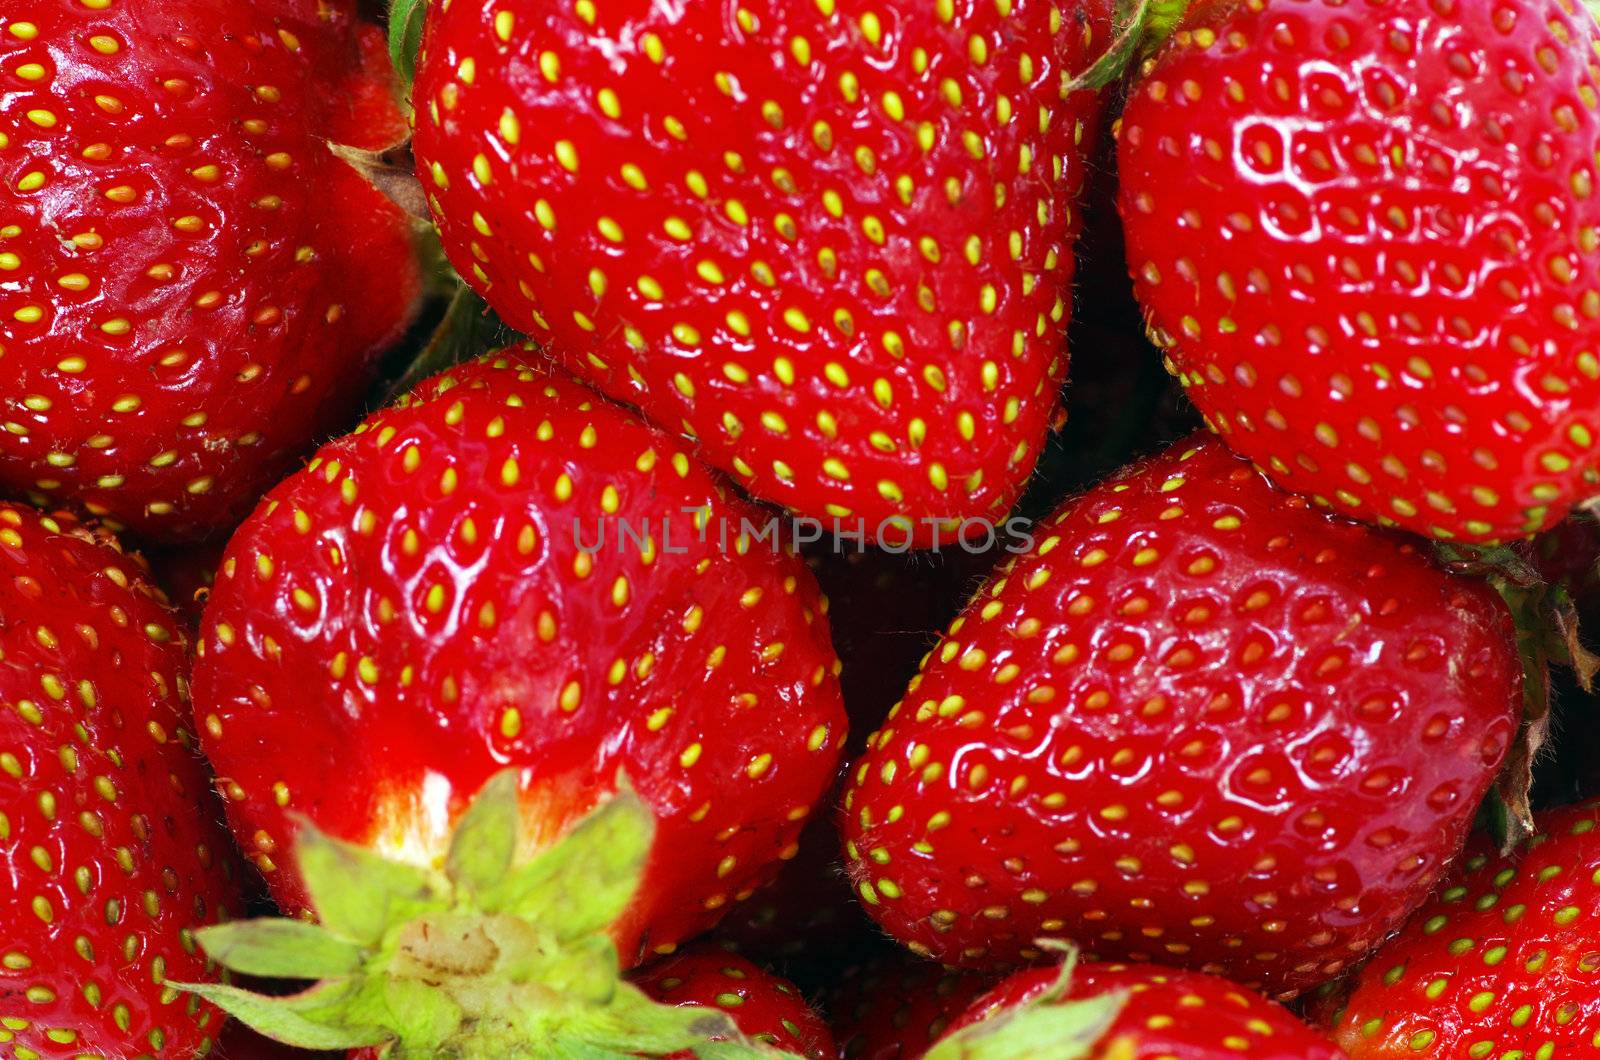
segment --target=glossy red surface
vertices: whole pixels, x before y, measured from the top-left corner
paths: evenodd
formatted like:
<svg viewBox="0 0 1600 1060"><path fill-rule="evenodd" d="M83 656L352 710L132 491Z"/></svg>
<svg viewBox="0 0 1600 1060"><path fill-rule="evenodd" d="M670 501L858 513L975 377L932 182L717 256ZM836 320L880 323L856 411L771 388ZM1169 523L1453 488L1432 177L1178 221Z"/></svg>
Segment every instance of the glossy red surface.
<svg viewBox="0 0 1600 1060"><path fill-rule="evenodd" d="M1268 483L1214 440L1200 435L1068 502L1037 528L1034 550L1003 567L952 625L852 773L841 819L853 878L872 915L900 940L942 961L977 966L1041 957L1035 938L1071 939L1100 957L1137 958L1225 973L1245 984L1289 994L1327 979L1376 945L1420 903L1457 850L1516 729L1522 686L1508 611L1483 583L1444 574L1410 540L1326 516Z"/></svg>
<svg viewBox="0 0 1600 1060"><path fill-rule="evenodd" d="M655 1000L674 1005L699 1005L725 1010L741 1033L753 1041L811 1060L835 1060L839 1054L825 1020L807 1004L794 985L745 959L712 946L701 945L649 965L633 975L635 983ZM672 1054L672 1060L692 1060L691 1052Z"/></svg>
<svg viewBox="0 0 1600 1060"><path fill-rule="evenodd" d="M1600 963L1594 924L1600 898L1600 802L1541 814L1536 838L1502 858L1488 841L1476 842L1463 866L1360 974L1334 1019L1335 1035L1353 1059L1422 1058L1588 1055L1600 1048Z"/></svg>
<svg viewBox="0 0 1600 1060"><path fill-rule="evenodd" d="M1600 485L1600 288L1600 198L1593 194L1600 147L1594 20L1582 4L1554 0L1317 0L1301 3L1214 3L1195 30L1176 36L1128 101L1120 134L1121 203L1131 272L1156 336L1195 403L1233 447L1287 488L1325 499L1342 512L1456 540L1509 539L1550 526Z"/></svg>
<svg viewBox="0 0 1600 1060"><path fill-rule="evenodd" d="M443 855L451 821L490 776L508 765L524 770L524 848L542 847L627 778L659 816L655 846L639 896L614 933L626 965L708 928L737 900L768 880L834 776L847 728L816 582L799 559L752 538L740 552L741 519L760 529L767 517L688 457L681 442L569 380L525 365L511 352L439 376L399 408L380 412L274 491L230 543L203 625L195 689L205 748L219 774L236 834L285 906L304 905L290 847L292 814L304 814L326 831L420 863ZM704 541L686 508L707 511Z"/></svg>
<svg viewBox="0 0 1600 1060"><path fill-rule="evenodd" d="M450 259L508 322L544 343L569 368L668 427L696 435L704 457L759 495L821 519L907 520L925 542L933 531L920 521L1003 515L1036 461L1068 362L1064 345L1085 153L1097 130L1097 98L1083 91L1061 99L1061 83L1109 41L1109 1L1062 6L1041 0L922 0L660 4L639 0L558 6L531 0L463 0L431 8L417 85L416 155Z"/></svg>
<svg viewBox="0 0 1600 1060"><path fill-rule="evenodd" d="M196 998L169 991L164 982L213 979L189 932L238 907L230 846L193 737L189 711L185 628L131 557L71 519L0 503L0 717L0 1042L8 1055L41 1057L193 1055L220 1030L222 1015Z"/></svg>
<svg viewBox="0 0 1600 1060"><path fill-rule="evenodd" d="M1067 998L1084 998L1125 990L1127 1003L1104 1037L1098 1055L1121 1060L1231 1060L1244 1055L1256 1060L1344 1060L1344 1054L1322 1034L1304 1024L1284 1008L1230 981L1215 976L1154 966L1099 965L1088 962L1077 966ZM1034 1000L1052 989L1060 975L1054 967L1017 972L978 1000L950 1028L951 1033L1003 1010ZM1076 1060L1077 1053L1038 1054L1031 1060Z"/></svg>
<svg viewBox="0 0 1600 1060"><path fill-rule="evenodd" d="M0 484L69 501L160 540L198 537L232 527L313 442L357 413L376 355L405 329L421 286L407 218L328 149L328 141L377 150L405 139L405 125L393 98L380 32L357 24L346 0L219 3L209 0L119 0L114 4L50 3L8 7L0 44L0 341L8 383L0 404Z"/></svg>

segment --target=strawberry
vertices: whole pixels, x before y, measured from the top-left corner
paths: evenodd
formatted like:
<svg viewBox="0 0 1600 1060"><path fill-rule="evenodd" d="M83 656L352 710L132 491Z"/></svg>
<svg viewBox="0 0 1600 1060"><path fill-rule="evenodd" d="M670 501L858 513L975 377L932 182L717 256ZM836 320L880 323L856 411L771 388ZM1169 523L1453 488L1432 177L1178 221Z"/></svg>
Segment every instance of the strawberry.
<svg viewBox="0 0 1600 1060"><path fill-rule="evenodd" d="M710 1006L727 1012L735 1026L750 1040L810 1060L836 1060L839 1054L825 1020L803 1000L795 986L742 957L702 944L654 963L634 974L633 979L646 994L660 1002L678 1006ZM675 1056L687 1060L693 1055L686 1051Z"/></svg>
<svg viewBox="0 0 1600 1060"><path fill-rule="evenodd" d="M1502 858L1487 840L1476 844L1461 867L1395 939L1386 945L1356 977L1332 1018L1335 1036L1354 1060L1394 1057L1455 1058L1583 1056L1600 1048L1600 992L1593 979L1600 964L1590 919L1600 902L1600 802L1539 815L1539 833Z"/></svg>
<svg viewBox="0 0 1600 1060"><path fill-rule="evenodd" d="M844 1060L917 1060L941 1038L950 1024L996 983L992 975L948 969L919 958L898 947L892 953L846 970L836 986L836 993L827 1000Z"/></svg>
<svg viewBox="0 0 1600 1060"><path fill-rule="evenodd" d="M571 381L504 353L434 379L396 408L379 412L274 490L231 541L205 615L195 685L205 750L217 769L235 833L287 911L304 911L311 902L289 845L297 814L337 837L425 866L442 854L465 801L505 764L522 770L520 851L539 850L627 779L656 813L660 832L639 899L613 927L625 966L671 951L770 879L832 778L847 731L820 593L802 561L760 534L771 517L733 495L726 481L693 463L678 441Z"/></svg>
<svg viewBox="0 0 1600 1060"><path fill-rule="evenodd" d="M1209 437L1181 443L1066 504L1035 530L1032 550L1007 562L953 623L851 773L842 818L851 876L874 918L923 956L974 967L1041 958L1036 938L1073 939L1102 957L1153 960L1217 973L1286 996L1329 978L1378 944L1426 895L1457 849L1516 731L1522 684L1509 611L1487 585L1443 572L1409 540L1324 515L1269 482Z"/></svg>
<svg viewBox="0 0 1600 1060"><path fill-rule="evenodd" d="M143 534L166 539L196 538L231 527L314 440L357 410L378 354L406 328L421 287L407 218L328 149L329 142L375 151L405 138L378 30L356 25L351 0L118 0L92 3L9 3L0 25L0 331L8 379L0 404L0 485L74 503Z"/></svg>
<svg viewBox="0 0 1600 1060"><path fill-rule="evenodd" d="M1339 0L1200 3L1133 90L1121 123L1119 162L1128 262L1155 341L1211 426L1280 485L1364 520L1464 542L1502 541L1549 527L1600 486L1600 323L1600 197L1594 194L1600 135L1595 20L1574 0L1397 0L1354 6Z"/></svg>
<svg viewBox="0 0 1600 1060"><path fill-rule="evenodd" d="M215 822L205 770L194 748L187 698L187 643L180 623L138 566L110 537L62 516L0 503L0 704L0 865L6 866L0 897L0 1048L13 1057L199 1055L222 1025L220 1012L172 990L167 980L206 978L212 973L194 945L193 930L225 914L235 902L227 836Z"/></svg>
<svg viewBox="0 0 1600 1060"><path fill-rule="evenodd" d="M1075 1060L1079 1057L1112 1060L1230 1060L1243 1054L1259 1060L1343 1060L1343 1052L1277 1004L1227 980L1212 975L1148 966L1078 964L1063 983L1063 973L1051 968L1030 969L1012 975L979 999L955 1022L945 1040L928 1054L929 1060L953 1060L966 1056L1026 1056L1036 1060ZM1097 1037L1084 1036L1088 1047L1078 1052L1054 1035L1042 1036L1040 1046L1025 1053L1001 1053L994 1045L1013 1039L1045 1011L1116 997L1120 1007ZM970 1052L956 1051L958 1043Z"/></svg>
<svg viewBox="0 0 1600 1060"><path fill-rule="evenodd" d="M962 519L1004 515L1036 460L1066 371L1065 331L1085 153L1095 134L1098 97L1065 86L1109 40L1111 0L936 0L654 5L501 1L432 5L417 67L415 153L449 259L506 322L534 337L569 369L666 426L695 436L700 453L758 496L894 540L949 541Z"/></svg>

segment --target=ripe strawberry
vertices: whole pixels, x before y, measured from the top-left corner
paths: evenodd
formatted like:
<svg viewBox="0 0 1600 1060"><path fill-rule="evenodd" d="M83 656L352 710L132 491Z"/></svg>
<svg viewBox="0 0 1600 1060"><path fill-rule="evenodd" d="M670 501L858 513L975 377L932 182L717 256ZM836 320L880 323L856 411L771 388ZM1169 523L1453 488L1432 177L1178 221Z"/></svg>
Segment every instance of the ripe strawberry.
<svg viewBox="0 0 1600 1060"><path fill-rule="evenodd" d="M1005 513L1039 452L1067 365L1064 344L1085 153L1096 132L1097 97L1063 87L1109 41L1110 0L1058 4L1044 0L906 0L664 5L499 1L432 5L418 65L416 157L449 258L508 323L535 337L571 370L667 426L696 436L701 453L756 494L818 518L864 520L870 532L892 519L929 544L937 523Z"/></svg>
<svg viewBox="0 0 1600 1060"><path fill-rule="evenodd" d="M1453 1058L1581 1056L1600 1048L1600 991L1594 984L1599 966L1592 919L1600 898L1600 802L1539 815L1539 832L1508 857L1500 857L1486 840L1475 844L1463 866L1411 921L1354 979L1352 991L1332 1018L1336 1038L1355 1060L1390 1057Z"/></svg>
<svg viewBox="0 0 1600 1060"><path fill-rule="evenodd" d="M941 1038L952 1022L995 984L994 977L980 973L947 969L897 948L892 953L845 971L828 1003L843 1057L847 1060L917 1060Z"/></svg>
<svg viewBox="0 0 1600 1060"><path fill-rule="evenodd" d="M1354 516L1444 538L1480 542L1518 537L1556 524L1574 503L1600 490L1600 323L1600 199L1594 192L1600 136L1595 20L1573 0L1390 0L1374 3L1244 1L1195 5L1200 14L1160 54L1128 101L1120 132L1121 201L1131 271L1156 340L1210 424L1278 483Z"/></svg>
<svg viewBox="0 0 1600 1060"><path fill-rule="evenodd" d="M398 407L378 413L276 489L232 540L207 609L196 673L196 706L236 833L285 909L304 910L309 902L288 843L298 813L334 835L420 865L441 855L465 801L505 764L522 769L521 850L539 850L627 778L658 816L659 835L640 897L613 930L625 966L711 927L727 907L767 881L833 777L846 729L819 592L800 559L744 532L770 517L734 496L723 479L695 465L676 440L567 379L528 367L511 351L435 379Z"/></svg>
<svg viewBox="0 0 1600 1060"><path fill-rule="evenodd" d="M1457 849L1515 731L1522 686L1508 610L1485 584L1444 573L1407 540L1329 517L1278 491L1212 439L1186 441L1072 501L1036 529L1034 550L1007 563L954 622L854 769L842 816L852 878L873 916L903 943L937 960L977 967L1041 956L1035 938L1073 939L1100 955L1199 967L1287 996L1332 976L1377 944L1421 902Z"/></svg>
<svg viewBox="0 0 1600 1060"><path fill-rule="evenodd" d="M356 25L350 0L118 0L114 3L9 5L0 33L0 343L8 380L0 401L0 485L45 497L67 499L149 536L194 538L232 526L310 443L357 410L377 354L406 328L421 285L407 218L327 148L329 141L376 151L405 138L378 30Z"/></svg>
<svg viewBox="0 0 1600 1060"><path fill-rule="evenodd" d="M1257 1060L1342 1060L1344 1054L1329 1041L1276 1004L1221 977L1152 966L1078 964L1071 972L1065 989L1061 989L1062 972L1052 968L1028 969L1009 977L977 1001L956 1021L945 1041L928 1055L933 1060L964 1055L950 1048L959 1040L974 1043L1004 1026L1005 1036L1016 1035L1023 1020L1037 1015L1037 1010L1093 998L1121 997L1121 1005L1110 1025L1091 1041L1092 1051L1073 1052L1050 1039L1047 1047L1024 1054L1036 1060L1076 1060L1079 1056L1112 1060L1229 1060L1245 1054Z"/></svg>
<svg viewBox="0 0 1600 1060"><path fill-rule="evenodd" d="M110 540L63 515L44 515L13 505L0 505L0 704L0 865L6 866L0 894L0 1046L12 1057L197 1055L221 1028L220 1012L171 990L168 980L205 978L211 973L194 945L192 930L222 915L234 901L226 834L214 823L206 773L193 747L187 700L186 644L181 625L137 565Z"/></svg>
<svg viewBox="0 0 1600 1060"><path fill-rule="evenodd" d="M839 1054L825 1020L805 1002L794 985L741 957L703 944L652 964L631 976L640 989L657 1001L678 1006L710 1006L728 1013L736 1027L750 1040L810 1060L836 1060ZM692 1060L692 1052L673 1054L680 1060Z"/></svg>

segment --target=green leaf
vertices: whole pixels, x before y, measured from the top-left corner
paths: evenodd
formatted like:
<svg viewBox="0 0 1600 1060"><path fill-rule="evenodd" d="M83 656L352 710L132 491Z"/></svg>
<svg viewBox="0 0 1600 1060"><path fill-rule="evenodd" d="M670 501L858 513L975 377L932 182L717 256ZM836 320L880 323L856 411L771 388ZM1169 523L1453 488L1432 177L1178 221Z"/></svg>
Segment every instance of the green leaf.
<svg viewBox="0 0 1600 1060"><path fill-rule="evenodd" d="M563 1026L564 1036L593 1048L653 1056L670 1054L703 1046L714 1037L743 1043L742 1036L726 1013L714 1008L698 1006L675 1006L654 1001L633 985L619 982L612 1004L601 1007L584 1006L571 1011Z"/></svg>
<svg viewBox="0 0 1600 1060"><path fill-rule="evenodd" d="M1093 1051L1111 1027L1125 1004L1126 993L1116 992L1081 1000L1035 1002L1004 1011L945 1038L925 1055L925 1060L1034 1060L1045 1055L1054 1060L1076 1060L1096 1055Z"/></svg>
<svg viewBox="0 0 1600 1060"><path fill-rule="evenodd" d="M265 1036L288 1045L310 1050L340 1050L380 1044L391 1039L393 1034L381 1027L348 1022L340 1018L358 990L348 981L341 981L285 997L269 997L224 984L170 984L204 998Z"/></svg>
<svg viewBox="0 0 1600 1060"><path fill-rule="evenodd" d="M446 861L446 872L452 881L476 894L487 890L504 879L513 862L520 825L520 770L512 768L499 771L485 784L457 824Z"/></svg>
<svg viewBox="0 0 1600 1060"><path fill-rule="evenodd" d="M385 394L390 399L409 393L420 383L447 369L495 349L520 341L469 287L452 276L453 292L444 314L425 344Z"/></svg>
<svg viewBox="0 0 1600 1060"><path fill-rule="evenodd" d="M207 955L228 969L248 975L298 979L321 979L349 974L360 969L364 955L360 946L332 935L325 928L296 920L279 917L227 922L202 928L197 935Z"/></svg>
<svg viewBox="0 0 1600 1060"><path fill-rule="evenodd" d="M516 869L500 883L482 893L482 901L487 909L522 916L562 943L604 931L622 915L637 890L653 842L655 827L653 811L630 790L623 790L588 815L556 843Z"/></svg>
<svg viewBox="0 0 1600 1060"><path fill-rule="evenodd" d="M407 1051L420 1055L432 1055L461 1028L463 1017L462 1009L441 990L416 980L388 979L384 985L384 1001L389 1013L389 1025L395 1028Z"/></svg>
<svg viewBox="0 0 1600 1060"><path fill-rule="evenodd" d="M755 1044L744 1042L725 1041L708 1043L695 1047L693 1052L697 1060L805 1060L796 1054L759 1043Z"/></svg>
<svg viewBox="0 0 1600 1060"><path fill-rule="evenodd" d="M422 868L391 860L362 847L334 839L306 821L298 831L296 851L299 868L319 920L332 934L365 945L377 945L391 927L411 920L423 913L447 906L435 876Z"/></svg>
<svg viewBox="0 0 1600 1060"><path fill-rule="evenodd" d="M405 94L410 95L415 77L416 62L422 38L428 0L392 0L389 20L388 39L390 57Z"/></svg>
<svg viewBox="0 0 1600 1060"><path fill-rule="evenodd" d="M1127 69L1145 38L1147 18L1152 0L1117 0L1114 18L1115 35L1106 52L1085 71L1063 85L1062 96L1081 90L1099 90L1119 79Z"/></svg>

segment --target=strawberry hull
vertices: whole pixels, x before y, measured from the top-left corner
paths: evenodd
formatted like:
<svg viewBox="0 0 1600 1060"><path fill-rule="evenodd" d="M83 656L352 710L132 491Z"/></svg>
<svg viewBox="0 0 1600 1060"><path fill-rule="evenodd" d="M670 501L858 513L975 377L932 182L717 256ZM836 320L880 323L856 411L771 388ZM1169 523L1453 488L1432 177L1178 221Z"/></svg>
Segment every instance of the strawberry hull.
<svg viewBox="0 0 1600 1060"><path fill-rule="evenodd" d="M518 1L432 6L418 66L416 155L449 259L505 320L535 338L572 371L667 427L694 435L701 455L759 496L813 517L897 521L927 545L936 526L969 517L1003 517L1035 463L1067 369L1065 338L1085 153L1097 130L1098 98L1061 86L1108 42L1110 3L1096 0L1066 9L1036 0L816 4L722 3L561 5Z"/></svg>
<svg viewBox="0 0 1600 1060"><path fill-rule="evenodd" d="M1184 442L1065 505L1035 529L1035 550L1004 565L947 631L852 771L841 819L853 881L875 919L905 944L940 961L980 967L1045 958L1035 939L1073 940L1098 957L1154 960L1226 974L1242 983L1288 996L1333 976L1380 942L1421 901L1457 850L1516 730L1522 682L1508 610L1483 584L1443 573L1408 540L1322 515L1204 437Z"/></svg>
<svg viewBox="0 0 1600 1060"><path fill-rule="evenodd" d="M834 774L847 729L820 594L801 560L765 542L727 549L687 532L694 506L714 522L765 518L687 457L679 443L586 389L507 355L450 372L321 452L312 465L274 491L231 543L206 613L196 686L208 754L217 767L236 833L287 910L305 907L289 846L296 813L336 836L421 864L442 854L452 822L489 777L508 764L522 769L522 848L540 849L622 783L632 784L657 816L658 833L640 897L612 934L627 965L703 930L772 875ZM686 528L666 546L659 527L665 517ZM640 539L619 534L622 523L658 530ZM596 548L601 523L611 525L606 545Z"/></svg>

